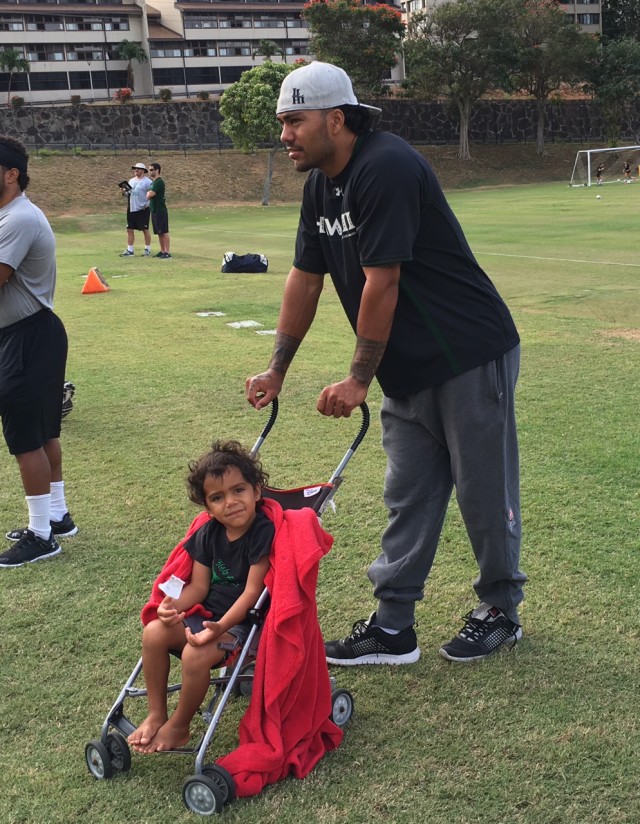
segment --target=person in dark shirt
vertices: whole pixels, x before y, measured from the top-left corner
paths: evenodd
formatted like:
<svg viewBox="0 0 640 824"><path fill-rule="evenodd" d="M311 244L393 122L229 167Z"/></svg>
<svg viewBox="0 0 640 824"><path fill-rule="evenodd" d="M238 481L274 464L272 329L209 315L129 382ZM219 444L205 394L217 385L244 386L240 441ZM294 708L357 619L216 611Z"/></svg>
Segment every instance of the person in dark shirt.
<svg viewBox="0 0 640 824"><path fill-rule="evenodd" d="M171 259L168 213L165 196L166 189L164 179L160 176L161 168L160 163L151 163L149 169L149 174L152 181L151 187L145 196L149 202L153 231L158 237L160 250L154 257L164 259Z"/></svg>
<svg viewBox="0 0 640 824"><path fill-rule="evenodd" d="M269 555L275 531L272 521L260 510L261 492L267 478L258 459L235 441L217 442L198 460L191 463L187 483L190 499L208 510L211 519L186 540L184 548L194 560L191 577L177 598L165 597L157 609L157 618L146 625L143 634L143 668L148 694L148 716L128 738L136 752L145 753L170 750L186 745L189 739L191 720L202 703L210 683L210 669L221 663L227 653L218 644L246 640L251 626L245 621L248 610L254 606L264 587L264 579L269 567ZM178 705L171 717L167 717L167 685L170 663L170 652L181 652L183 678ZM213 620L204 620L198 615L186 615L196 604L201 604L213 614Z"/></svg>
<svg viewBox="0 0 640 824"><path fill-rule="evenodd" d="M465 616L464 628L439 650L449 660L464 662L480 659L501 647L510 647L523 635L517 609L526 577L519 569L521 535L518 452L513 398L520 359L519 336L506 304L476 260L428 162L399 137L371 130L372 119L381 110L358 103L346 72L330 64L315 62L290 72L282 84L276 114L282 126L281 138L297 171L310 172L304 188L293 266L287 279L272 358L267 371L246 380L247 399L258 410L280 393L289 366L314 319L326 272L331 278L357 339L349 376L323 389L316 406L323 415L347 418L365 399L374 376L384 392L381 417L384 448L387 454L384 499L390 513L381 553L368 569L378 607L367 620L357 621L348 637L326 643L327 662L338 665L415 663L420 654L414 628L416 603L423 597L453 487L480 570L474 586L480 604Z"/></svg>

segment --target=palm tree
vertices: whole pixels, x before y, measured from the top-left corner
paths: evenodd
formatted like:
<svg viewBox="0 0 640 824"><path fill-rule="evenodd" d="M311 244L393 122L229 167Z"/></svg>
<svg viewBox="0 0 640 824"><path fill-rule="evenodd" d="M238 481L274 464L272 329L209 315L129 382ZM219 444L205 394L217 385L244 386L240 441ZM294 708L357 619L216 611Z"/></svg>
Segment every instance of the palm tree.
<svg viewBox="0 0 640 824"><path fill-rule="evenodd" d="M285 50L274 41L272 40L261 40L253 51L251 59L255 61L256 56L264 57L266 61L271 61L271 58L276 54L280 56L284 61L286 56L285 54Z"/></svg>
<svg viewBox="0 0 640 824"><path fill-rule="evenodd" d="M29 61L24 57L21 51L15 48L6 48L0 52L0 68L4 71L8 71L9 75L7 105L10 104L11 89L12 77L14 73L28 73L30 69Z"/></svg>
<svg viewBox="0 0 640 824"><path fill-rule="evenodd" d="M132 62L135 60L140 63L146 62L148 57L143 47L139 44L125 39L116 48L115 53L119 59L128 61L127 72L127 83L128 87L134 90L134 79Z"/></svg>

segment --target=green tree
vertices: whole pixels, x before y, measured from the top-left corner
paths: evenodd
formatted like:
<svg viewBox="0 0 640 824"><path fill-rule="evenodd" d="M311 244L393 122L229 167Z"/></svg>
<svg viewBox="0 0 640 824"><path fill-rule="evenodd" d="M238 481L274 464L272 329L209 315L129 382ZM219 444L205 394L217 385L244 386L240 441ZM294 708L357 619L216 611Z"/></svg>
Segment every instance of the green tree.
<svg viewBox="0 0 640 824"><path fill-rule="evenodd" d="M13 73L29 73L30 69L30 64L19 49L8 47L0 52L0 70L9 72L9 77L7 97L7 106L10 102Z"/></svg>
<svg viewBox="0 0 640 824"><path fill-rule="evenodd" d="M596 55L597 43L592 36L582 33L578 27L567 21L564 11L555 0L521 0L517 30L519 37L519 55L513 79L514 85L526 91L535 98L537 110L536 149L539 155L546 155L544 140L545 116L545 104L551 94L564 83L574 85L587 80L587 67Z"/></svg>
<svg viewBox="0 0 640 824"><path fill-rule="evenodd" d="M285 57L285 50L273 40L261 40L251 54L254 61L256 56L261 56L267 61L271 60L274 55L279 55L283 60Z"/></svg>
<svg viewBox="0 0 640 824"><path fill-rule="evenodd" d="M238 81L225 90L220 101L220 112L223 118L221 126L223 132L229 136L237 148L245 152L255 151L259 146L270 146L263 190L262 205L267 206L269 202L274 156L280 145L279 136L282 128L276 118L276 107L280 88L285 76L296 66L266 60L263 64L243 73Z"/></svg>
<svg viewBox="0 0 640 824"><path fill-rule="evenodd" d="M456 107L460 117L459 140L459 157L464 160L471 160L468 135L470 116L474 103L491 89L508 85L509 67L514 64L517 52L515 29L516 7L512 0L448 0L432 9L415 14L410 19L407 38L405 42L406 87L410 94L429 99L445 97Z"/></svg>
<svg viewBox="0 0 640 824"><path fill-rule="evenodd" d="M341 67L350 75L357 95L362 97L378 95L389 91L384 79L392 68L396 66L405 27L398 11L384 4L364 5L357 0L312 0L303 6L303 15L308 24L310 37L309 50L320 60L332 63Z"/></svg>
<svg viewBox="0 0 640 824"><path fill-rule="evenodd" d="M640 0L602 0L602 29L603 37L618 40L629 38L640 40Z"/></svg>
<svg viewBox="0 0 640 824"><path fill-rule="evenodd" d="M637 130L637 124L631 123L630 112L631 107L638 99L640 87L640 42L630 37L620 40L605 40L590 66L589 75L589 86L594 96L594 100L601 106L608 130L608 140L611 146L616 146L620 138L622 124L626 120L631 128Z"/></svg>
<svg viewBox="0 0 640 824"><path fill-rule="evenodd" d="M134 60L140 63L147 62L148 58L147 54L144 49L140 44L125 39L116 47L115 52L118 58L127 61L127 86L134 91L135 88L134 83L133 62Z"/></svg>

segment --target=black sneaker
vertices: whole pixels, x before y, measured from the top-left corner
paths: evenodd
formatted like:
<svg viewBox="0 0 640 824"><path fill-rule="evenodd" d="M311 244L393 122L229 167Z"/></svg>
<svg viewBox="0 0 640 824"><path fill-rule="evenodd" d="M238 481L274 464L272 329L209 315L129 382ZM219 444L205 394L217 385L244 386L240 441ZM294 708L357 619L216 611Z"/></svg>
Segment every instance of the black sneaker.
<svg viewBox="0 0 640 824"><path fill-rule="evenodd" d="M459 633L448 643L442 646L439 652L445 658L452 661L465 663L482 660L502 647L510 649L522 638L522 630L520 625L513 622L498 608L486 603L481 603L477 608L465 616L466 623Z"/></svg>
<svg viewBox="0 0 640 824"><path fill-rule="evenodd" d="M64 538L73 536L79 531L68 511L60 521L50 521L52 532L55 538ZM26 527L21 529L16 529L6 533L6 538L11 541L18 541L27 534L28 530Z"/></svg>
<svg viewBox="0 0 640 824"><path fill-rule="evenodd" d="M420 653L413 625L396 634L388 633L373 624L377 613L373 612L368 620L361 620L354 623L351 634L341 640L325 642L325 647L327 663L343 666L349 666L367 664L387 664L396 665L414 663L419 659Z"/></svg>
<svg viewBox="0 0 640 824"><path fill-rule="evenodd" d="M0 555L0 568L18 567L28 563L33 563L37 561L54 557L61 552L61 548L55 539L52 532L48 539L44 539L27 530L25 535L13 546Z"/></svg>

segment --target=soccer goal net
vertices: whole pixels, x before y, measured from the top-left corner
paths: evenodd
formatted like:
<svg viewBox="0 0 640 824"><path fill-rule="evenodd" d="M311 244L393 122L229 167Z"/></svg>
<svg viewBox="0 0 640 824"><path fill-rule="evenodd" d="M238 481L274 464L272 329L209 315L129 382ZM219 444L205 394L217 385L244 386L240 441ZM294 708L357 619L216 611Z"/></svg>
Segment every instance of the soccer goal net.
<svg viewBox="0 0 640 824"><path fill-rule="evenodd" d="M628 146L611 148L583 150L577 152L571 179L569 186L590 186L611 183L630 182L640 176L640 146Z"/></svg>

